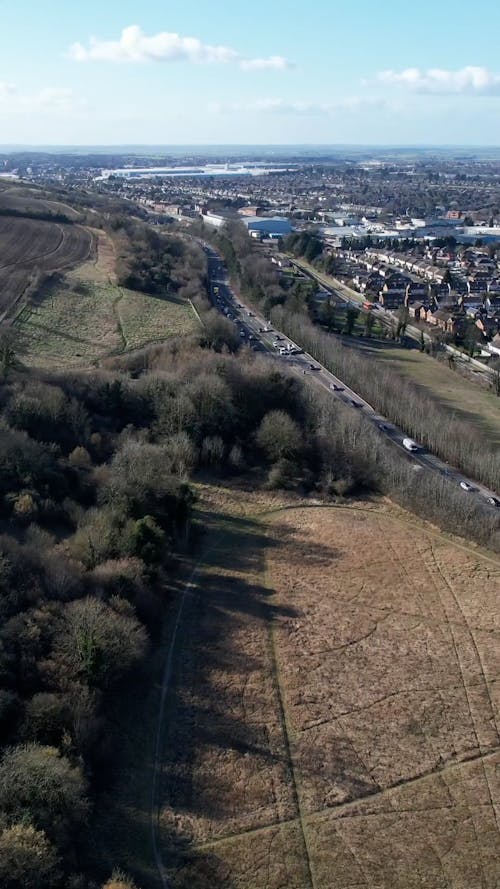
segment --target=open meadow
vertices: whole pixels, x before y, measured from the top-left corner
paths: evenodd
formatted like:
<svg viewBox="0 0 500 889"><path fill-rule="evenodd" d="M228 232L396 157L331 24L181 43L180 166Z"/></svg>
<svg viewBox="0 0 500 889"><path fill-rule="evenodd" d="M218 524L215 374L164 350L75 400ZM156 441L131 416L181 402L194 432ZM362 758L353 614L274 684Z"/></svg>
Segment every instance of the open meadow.
<svg viewBox="0 0 500 889"><path fill-rule="evenodd" d="M500 665L500 562L450 539L388 504L356 504L350 507L288 506L283 497L201 489L198 518L204 529L204 550L193 588L186 597L174 655L162 744L161 778L155 812L162 859L174 889L214 886L241 889L332 889L492 889L499 885L498 826L500 815L499 669Z"/></svg>
<svg viewBox="0 0 500 889"><path fill-rule="evenodd" d="M111 354L119 353L196 330L198 321L189 303L172 295L163 297L154 296L120 287L116 282L114 245L110 237L102 231L91 230L95 246L94 253L75 269L47 286L21 310L14 325L19 333L24 362L33 366L53 368L88 366Z"/></svg>

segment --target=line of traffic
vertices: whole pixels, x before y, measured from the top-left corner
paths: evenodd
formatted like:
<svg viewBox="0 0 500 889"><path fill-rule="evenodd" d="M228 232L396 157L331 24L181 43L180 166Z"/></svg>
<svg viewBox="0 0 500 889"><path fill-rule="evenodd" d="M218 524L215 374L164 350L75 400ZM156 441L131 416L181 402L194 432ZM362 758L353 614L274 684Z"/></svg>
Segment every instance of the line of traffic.
<svg viewBox="0 0 500 889"><path fill-rule="evenodd" d="M213 305L237 326L242 341L255 351L271 354L277 359L285 361L292 371L302 376L309 376L312 382L321 387L347 406L360 411L387 438L411 460L416 470L424 468L434 472L456 483L465 493L482 495L484 502L492 507L500 507L500 499L496 493L471 480L408 437L401 429L380 414L362 397L303 350L300 346L274 328L236 296L230 286L223 261L211 245L204 243L203 247L208 257L210 296Z"/></svg>

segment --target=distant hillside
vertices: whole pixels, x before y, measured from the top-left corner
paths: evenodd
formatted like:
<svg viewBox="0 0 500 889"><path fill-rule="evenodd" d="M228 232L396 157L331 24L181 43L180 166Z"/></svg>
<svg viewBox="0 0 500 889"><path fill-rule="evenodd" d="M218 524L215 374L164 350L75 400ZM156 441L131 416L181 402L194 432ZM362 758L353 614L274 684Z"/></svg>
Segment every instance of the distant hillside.
<svg viewBox="0 0 500 889"><path fill-rule="evenodd" d="M83 213L69 204L59 200L49 191L32 186L5 181L0 186L0 215L4 216L12 215L38 218L64 222L80 222L84 220Z"/></svg>
<svg viewBox="0 0 500 889"><path fill-rule="evenodd" d="M76 222L83 215L71 206L49 198L45 192L35 188L4 182L0 189L0 321L11 318L20 303L36 291L47 276L54 272L73 268L88 259L94 248L94 239L91 233Z"/></svg>

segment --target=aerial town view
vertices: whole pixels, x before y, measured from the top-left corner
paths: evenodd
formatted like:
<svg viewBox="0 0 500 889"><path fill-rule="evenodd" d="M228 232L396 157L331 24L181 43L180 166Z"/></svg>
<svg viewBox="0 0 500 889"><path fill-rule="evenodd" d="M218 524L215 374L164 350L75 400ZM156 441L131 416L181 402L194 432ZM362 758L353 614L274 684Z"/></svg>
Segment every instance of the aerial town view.
<svg viewBox="0 0 500 889"><path fill-rule="evenodd" d="M448 0L408 8L397 3L270 2L89 0L82 7L57 0L29 0L0 6L0 889L500 889L500 66L497 47L500 7L491 0L466 13Z"/></svg>

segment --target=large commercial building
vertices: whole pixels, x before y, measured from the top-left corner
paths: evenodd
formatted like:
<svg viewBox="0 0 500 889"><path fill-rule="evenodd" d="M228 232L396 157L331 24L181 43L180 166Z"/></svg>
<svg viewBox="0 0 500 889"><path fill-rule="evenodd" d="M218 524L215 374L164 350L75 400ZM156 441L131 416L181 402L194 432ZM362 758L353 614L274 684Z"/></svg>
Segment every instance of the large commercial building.
<svg viewBox="0 0 500 889"><path fill-rule="evenodd" d="M253 216L255 217L242 217L241 220L250 233L256 232L255 236L260 235L263 237L281 237L287 235L292 231L292 227L288 219L280 217L273 217L269 218Z"/></svg>

